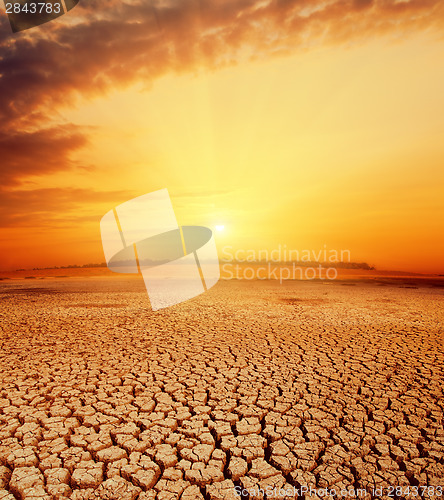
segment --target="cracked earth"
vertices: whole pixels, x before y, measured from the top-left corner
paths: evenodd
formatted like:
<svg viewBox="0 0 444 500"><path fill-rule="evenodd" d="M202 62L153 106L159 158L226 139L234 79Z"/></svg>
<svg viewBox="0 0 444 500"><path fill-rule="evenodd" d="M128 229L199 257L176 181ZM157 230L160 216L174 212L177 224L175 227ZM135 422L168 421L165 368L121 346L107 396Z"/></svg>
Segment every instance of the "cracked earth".
<svg viewBox="0 0 444 500"><path fill-rule="evenodd" d="M240 489L259 492L248 498L267 498L266 488L359 488L366 491L366 498L375 497L375 488L394 486L444 486L443 369L443 288L429 286L409 287L378 283L327 283L222 282L197 299L156 313L150 311L144 286L138 280L100 279L5 281L0 284L0 499L232 500ZM422 498L437 498L436 490L422 490Z"/></svg>

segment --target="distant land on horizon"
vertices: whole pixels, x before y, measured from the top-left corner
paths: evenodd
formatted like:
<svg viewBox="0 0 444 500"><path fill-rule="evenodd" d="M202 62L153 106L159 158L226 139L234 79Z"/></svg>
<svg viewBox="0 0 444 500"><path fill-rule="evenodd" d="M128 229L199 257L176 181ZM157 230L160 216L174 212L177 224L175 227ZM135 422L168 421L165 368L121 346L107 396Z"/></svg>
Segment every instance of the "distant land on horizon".
<svg viewBox="0 0 444 500"><path fill-rule="evenodd" d="M332 268L336 268L339 272L338 278L343 279L361 277L399 277L406 276L443 277L444 273L427 273L411 271L393 270L389 270L379 269L364 262L348 262L330 263L308 262L294 262L273 262L268 264L278 268L291 267L296 264L295 268L302 268L310 266L316 266L319 270L319 264L323 269ZM39 267L25 269L25 268L11 270L0 270L0 280L14 278L51 277L92 276L100 276L104 275L115 276L119 276L119 273L114 273L108 269L106 263L90 263L82 265L73 264L65 266ZM224 279L224 264L241 268L246 267L259 268L260 266L269 265L264 261L251 263L247 262L226 261L221 263L221 279ZM73 270L74 274L69 276L60 274L60 271Z"/></svg>
<svg viewBox="0 0 444 500"><path fill-rule="evenodd" d="M288 265L292 265L294 264L301 267L307 267L315 265L318 266L320 265L325 268L330 267L344 269L378 270L375 267L370 265L365 262L336 262L332 263L328 262L308 261L284 261L274 262L273 260L273 264ZM16 272L38 270L74 269L103 268L107 267L107 263L103 262L101 263L90 263L82 265L72 264L64 266L39 267L29 268L23 268L15 269ZM244 265L242 264L255 265L266 264L272 261L261 260L253 262L232 260L230 261L222 261L225 263Z"/></svg>

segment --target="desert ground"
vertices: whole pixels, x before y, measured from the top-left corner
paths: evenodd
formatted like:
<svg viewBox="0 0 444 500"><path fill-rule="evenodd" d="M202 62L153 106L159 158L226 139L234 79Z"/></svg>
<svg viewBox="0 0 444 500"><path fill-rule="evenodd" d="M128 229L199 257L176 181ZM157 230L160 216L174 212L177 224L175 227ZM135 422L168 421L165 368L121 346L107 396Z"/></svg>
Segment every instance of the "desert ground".
<svg viewBox="0 0 444 500"><path fill-rule="evenodd" d="M0 499L223 500L254 498L325 498L358 496L368 498L440 498L444 493L444 433L443 420L444 334L443 330L444 290L441 282L393 280L316 282L222 281L197 299L152 313L143 283L138 279L85 278L9 279L0 282Z"/></svg>

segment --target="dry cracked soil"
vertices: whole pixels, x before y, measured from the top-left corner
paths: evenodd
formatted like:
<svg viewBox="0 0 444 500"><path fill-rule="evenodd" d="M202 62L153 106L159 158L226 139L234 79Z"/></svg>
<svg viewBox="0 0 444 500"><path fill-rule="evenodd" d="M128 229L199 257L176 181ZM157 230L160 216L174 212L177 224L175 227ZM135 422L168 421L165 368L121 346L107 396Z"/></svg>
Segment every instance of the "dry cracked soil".
<svg viewBox="0 0 444 500"><path fill-rule="evenodd" d="M229 500L243 498L328 498L358 495L367 498L439 498L444 487L443 368L443 288L430 285L413 287L398 283L284 282L223 281L196 299L161 311L151 312L143 284L136 279L67 279L11 280L0 282L0 499Z"/></svg>

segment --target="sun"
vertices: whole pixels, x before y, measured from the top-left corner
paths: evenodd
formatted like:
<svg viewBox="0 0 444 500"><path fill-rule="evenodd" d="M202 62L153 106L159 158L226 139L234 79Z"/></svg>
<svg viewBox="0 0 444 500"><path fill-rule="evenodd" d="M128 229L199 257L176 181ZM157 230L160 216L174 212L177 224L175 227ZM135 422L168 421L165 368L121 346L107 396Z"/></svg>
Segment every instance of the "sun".
<svg viewBox="0 0 444 500"><path fill-rule="evenodd" d="M224 225L215 225L215 227L216 231L220 232L224 231L225 227Z"/></svg>

